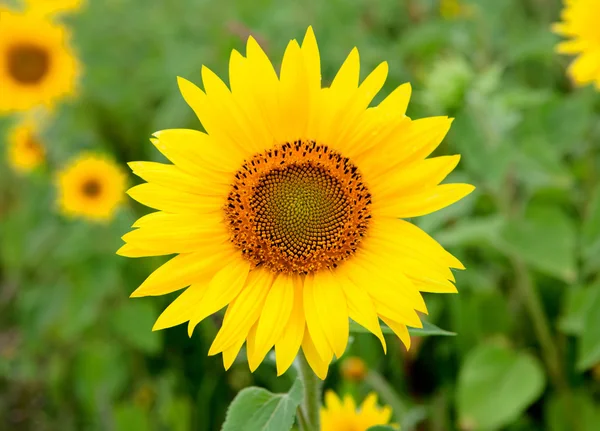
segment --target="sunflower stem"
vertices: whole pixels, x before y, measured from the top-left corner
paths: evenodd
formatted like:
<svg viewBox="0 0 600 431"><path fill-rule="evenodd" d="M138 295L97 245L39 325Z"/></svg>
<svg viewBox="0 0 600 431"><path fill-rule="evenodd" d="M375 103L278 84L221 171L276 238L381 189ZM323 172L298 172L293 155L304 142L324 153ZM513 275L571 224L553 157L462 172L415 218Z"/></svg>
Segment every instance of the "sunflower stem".
<svg viewBox="0 0 600 431"><path fill-rule="evenodd" d="M515 270L517 285L524 297L526 306L533 324L533 327L539 341L551 380L557 389L562 390L568 387L561 363L561 357L552 335L549 322L543 308L539 294L532 281L528 270L522 261L516 258L512 258Z"/></svg>
<svg viewBox="0 0 600 431"><path fill-rule="evenodd" d="M322 381L312 370L302 350L297 357L298 369L304 385L304 401L300 407L301 413L300 420L300 424L302 431L320 431L320 413L322 390Z"/></svg>

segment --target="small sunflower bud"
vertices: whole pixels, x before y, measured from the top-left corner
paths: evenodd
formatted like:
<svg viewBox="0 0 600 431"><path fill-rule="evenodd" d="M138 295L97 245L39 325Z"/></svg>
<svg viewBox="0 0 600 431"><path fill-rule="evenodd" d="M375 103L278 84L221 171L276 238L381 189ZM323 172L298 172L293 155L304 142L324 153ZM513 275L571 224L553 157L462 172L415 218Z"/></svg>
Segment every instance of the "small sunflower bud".
<svg viewBox="0 0 600 431"><path fill-rule="evenodd" d="M344 361L341 369L343 377L347 380L358 382L362 381L365 377L368 370L366 365L363 360L358 357L350 357Z"/></svg>

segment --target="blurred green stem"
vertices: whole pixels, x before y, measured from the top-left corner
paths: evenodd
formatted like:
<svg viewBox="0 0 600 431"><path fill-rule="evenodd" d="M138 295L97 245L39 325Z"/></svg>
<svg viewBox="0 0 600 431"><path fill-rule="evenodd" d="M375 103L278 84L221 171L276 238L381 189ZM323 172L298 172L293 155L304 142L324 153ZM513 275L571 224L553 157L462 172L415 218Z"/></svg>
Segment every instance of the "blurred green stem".
<svg viewBox="0 0 600 431"><path fill-rule="evenodd" d="M320 409L321 405L322 381L315 375L302 351L300 351L297 360L300 376L304 384L304 401L300 408L299 422L302 431L320 431Z"/></svg>
<svg viewBox="0 0 600 431"><path fill-rule="evenodd" d="M551 380L557 389L563 391L569 388L564 374L559 352L552 335L549 322L545 313L538 293L532 281L526 265L517 258L513 257L512 262L515 270L517 286L523 296L533 324L534 330L539 340L543 353L544 359L548 368Z"/></svg>
<svg viewBox="0 0 600 431"><path fill-rule="evenodd" d="M408 409L404 404L396 392L379 373L371 369L364 380L374 390L379 393L385 403L391 406L398 423L400 418L404 418ZM406 431L410 431L411 427L406 427L403 423L402 429Z"/></svg>

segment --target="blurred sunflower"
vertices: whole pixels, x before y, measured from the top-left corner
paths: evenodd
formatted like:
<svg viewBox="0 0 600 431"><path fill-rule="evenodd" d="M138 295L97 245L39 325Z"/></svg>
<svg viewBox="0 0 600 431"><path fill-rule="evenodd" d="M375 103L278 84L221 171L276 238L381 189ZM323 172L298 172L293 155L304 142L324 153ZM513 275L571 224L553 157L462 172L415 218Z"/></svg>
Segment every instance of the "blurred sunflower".
<svg viewBox="0 0 600 431"><path fill-rule="evenodd" d="M28 11L45 16L66 12L73 12L78 11L81 7L83 0L25 0L28 8Z"/></svg>
<svg viewBox="0 0 600 431"><path fill-rule="evenodd" d="M50 22L35 14L19 14L0 7L0 86L2 93L0 100L0 113L28 110L39 105L51 105L60 98L74 93L78 69L78 64L69 46L69 35L65 28Z"/></svg>
<svg viewBox="0 0 600 431"><path fill-rule="evenodd" d="M45 158L45 149L39 137L39 133L37 123L30 119L26 119L13 128L9 133L8 138L7 154L10 165L17 171L23 173L29 172L42 164Z"/></svg>
<svg viewBox="0 0 600 431"><path fill-rule="evenodd" d="M102 156L86 154L76 159L59 174L58 181L58 200L62 212L68 216L81 217L96 221L107 221L111 219L119 205L123 201L126 183L126 178L119 166Z"/></svg>
<svg viewBox="0 0 600 431"><path fill-rule="evenodd" d="M458 0L440 0L439 10L442 17L447 20L450 20L462 17L469 17L473 15L473 7Z"/></svg>
<svg viewBox="0 0 600 431"><path fill-rule="evenodd" d="M293 39L285 51L279 76L254 38L249 37L245 57L233 50L229 66L231 91L210 69L202 68L204 91L180 77L180 90L208 132L180 129L159 131L151 141L175 165L146 162L130 163L132 171L148 182L128 190L130 197L158 211L138 219L118 253L130 257L178 254L152 274L131 296L163 295L189 286L159 317L153 329L157 330L188 322L189 335L200 321L227 306L223 324L208 353L222 353L225 367L229 368L245 341L251 370L255 369L274 345L279 375L289 367L301 347L315 374L324 379L334 354L339 358L348 344L349 317L375 334L386 347L378 318L387 323L407 346L411 345L407 326L422 327L417 311L427 312L421 292L456 292L450 267L465 268L421 229L402 219L427 214L456 202L474 189L470 184L439 184L460 160L458 155L424 160L437 147L449 129L451 120L443 116L414 121L404 115L411 92L409 84L400 86L375 108L368 107L387 77L387 63L380 64L359 86L359 52L353 48L329 88L321 88L320 56L313 31L309 28L301 46Z"/></svg>
<svg viewBox="0 0 600 431"><path fill-rule="evenodd" d="M347 394L342 401L333 391L327 391L325 395L325 406L321 408L321 431L365 431L369 428L376 425L388 425L391 418L392 412L389 406L377 407L377 396L374 392L368 395L358 409L352 397Z"/></svg>
<svg viewBox="0 0 600 431"><path fill-rule="evenodd" d="M594 82L596 87L600 90L600 28L598 21L600 14L600 0L565 0L565 6L561 14L561 22L553 25L553 31L571 39L557 45L556 49L557 53L576 55L578 56L570 65L567 72L577 85L582 86Z"/></svg>

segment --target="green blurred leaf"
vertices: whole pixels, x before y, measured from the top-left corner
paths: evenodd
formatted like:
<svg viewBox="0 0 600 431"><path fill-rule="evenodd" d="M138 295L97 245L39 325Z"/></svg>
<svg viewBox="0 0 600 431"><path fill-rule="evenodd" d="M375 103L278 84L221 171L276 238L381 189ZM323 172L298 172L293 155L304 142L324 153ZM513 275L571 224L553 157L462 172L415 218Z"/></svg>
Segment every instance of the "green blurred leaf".
<svg viewBox="0 0 600 431"><path fill-rule="evenodd" d="M579 341L578 357L577 366L579 370L585 370L600 362L600 283L596 283L591 289L588 295L589 306L587 307L583 321L583 326L581 335Z"/></svg>
<svg viewBox="0 0 600 431"><path fill-rule="evenodd" d="M502 230L502 240L508 251L516 254L525 261L540 270L560 278L567 282L572 282L577 278L576 255L576 233L573 220L557 207L553 206L532 205L528 210L524 219L510 221L505 224Z"/></svg>
<svg viewBox="0 0 600 431"><path fill-rule="evenodd" d="M597 185L593 192L585 213L581 234L582 253L585 263L586 269L589 271L600 269L600 185Z"/></svg>
<svg viewBox="0 0 600 431"><path fill-rule="evenodd" d="M116 406L114 411L115 425L115 431L148 431L154 429L151 425L147 412L135 405L131 404L123 404Z"/></svg>
<svg viewBox="0 0 600 431"><path fill-rule="evenodd" d="M507 347L492 345L481 345L469 353L465 359L458 378L457 397L457 406L461 427L468 429L484 429L489 430L501 428L513 422L542 394L545 384L545 377L543 368L537 359L525 353L515 351Z"/></svg>
<svg viewBox="0 0 600 431"><path fill-rule="evenodd" d="M152 327L157 316L154 308L151 302L137 300L133 301L129 300L124 302L112 312L110 321L113 329L117 335L132 346L150 354L159 352L162 343L162 332L153 332Z"/></svg>
<svg viewBox="0 0 600 431"><path fill-rule="evenodd" d="M98 340L89 340L82 345L75 361L74 376L75 392L80 403L88 409L92 417L100 417L100 412L108 410L114 398L125 386L127 379L127 370L123 352L117 343Z"/></svg>
<svg viewBox="0 0 600 431"><path fill-rule="evenodd" d="M423 328L408 328L410 334L414 336L455 336L457 333L452 332L442 329L431 323L426 321L422 321L423 325ZM371 333L369 331L357 323L350 319L350 332L357 333ZM391 328L383 323L381 323L382 332L385 334L394 334Z"/></svg>
<svg viewBox="0 0 600 431"><path fill-rule="evenodd" d="M398 431L398 428L386 425L377 425L367 429L367 431Z"/></svg>
<svg viewBox="0 0 600 431"><path fill-rule="evenodd" d="M600 407L591 393L582 392L571 394L554 394L544 406L545 420L549 431L597 431L600 420Z"/></svg>
<svg viewBox="0 0 600 431"><path fill-rule="evenodd" d="M595 293L591 286L584 287L578 286L570 286L567 289L563 303L563 310L558 321L558 325L562 332L571 335L579 335L583 332L585 325L585 319L594 297Z"/></svg>
<svg viewBox="0 0 600 431"><path fill-rule="evenodd" d="M247 388L238 393L228 409L226 420L222 427L222 431L237 431L241 430L250 431L287 431L291 429L294 423L297 408L303 400L304 390L301 379L296 379L289 392L285 394L274 394L264 389L255 387Z"/></svg>

